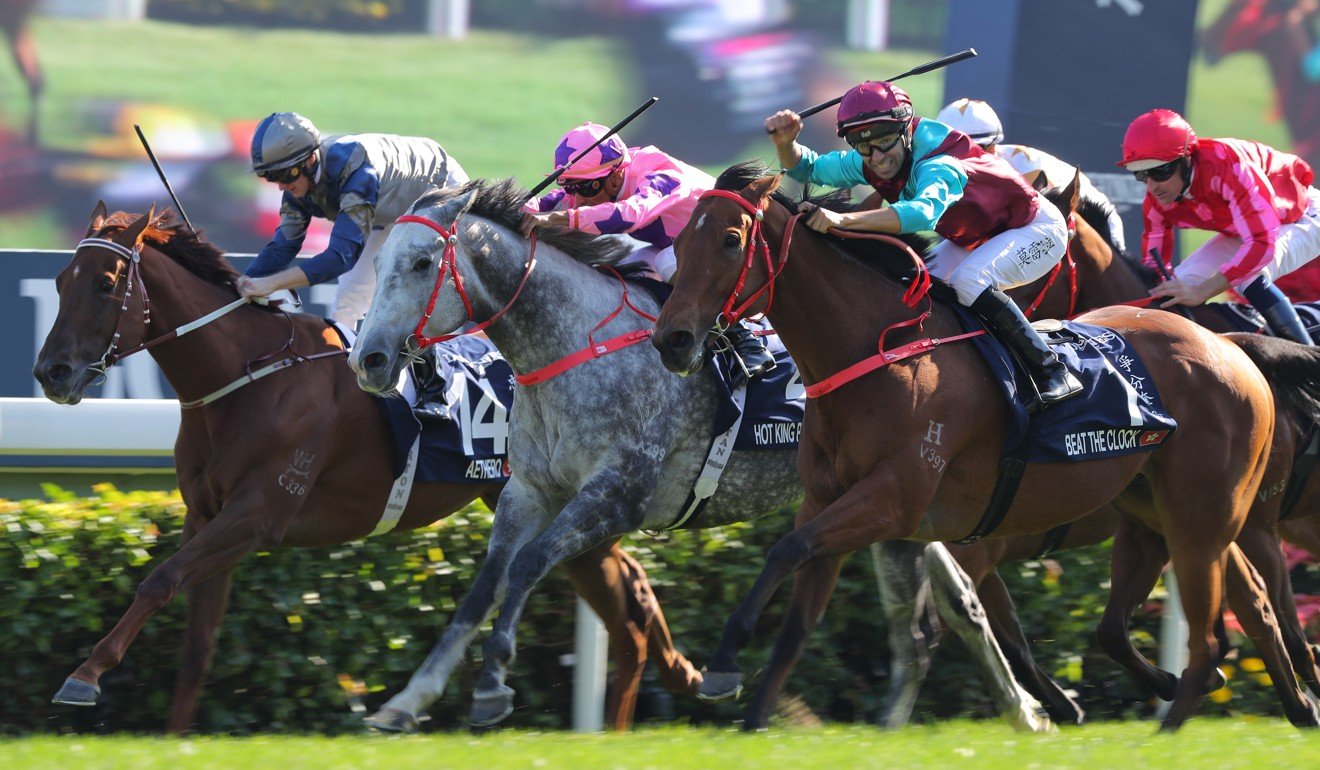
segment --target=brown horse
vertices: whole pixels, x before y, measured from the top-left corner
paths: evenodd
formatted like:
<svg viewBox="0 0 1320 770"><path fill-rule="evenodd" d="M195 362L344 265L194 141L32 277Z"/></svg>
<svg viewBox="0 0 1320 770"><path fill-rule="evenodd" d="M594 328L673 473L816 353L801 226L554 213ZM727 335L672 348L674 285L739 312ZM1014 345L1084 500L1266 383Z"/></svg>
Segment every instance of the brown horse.
<svg viewBox="0 0 1320 770"><path fill-rule="evenodd" d="M44 79L36 51L35 43L30 26L30 18L40 0L7 0L0 4L0 27L9 43L11 54L27 86L29 96L30 108L27 135L28 142L35 147L38 141L38 120L40 99L44 89Z"/></svg>
<svg viewBox="0 0 1320 770"><path fill-rule="evenodd" d="M907 288L875 263L910 274L911 257L888 244L866 262L792 221L787 197L774 195L780 180L742 164L723 173L676 241L679 266L672 295L659 318L653 340L668 368L684 375L700 366L706 338L727 312L766 312L808 381L814 385L870 357L874 370L808 401L798 463L807 494L793 530L772 548L753 590L730 618L701 690L708 698L732 694L742 681L735 655L751 638L755 622L782 580L796 572L788 613L763 684L748 708L745 725L758 728L830 598L842 559L864 545L893 539L960 540L975 530L995 482L1008 420L1008 409L971 345L927 345L924 353L894 361L875 354L877 330L888 330L880 346L955 337L963 331L954 313L944 305L931 305L919 332L912 329L918 314L902 301ZM1294 683L1267 597L1234 539L1241 530L1265 470L1273 431L1274 405L1266 380L1239 347L1173 314L1114 307L1083 318L1122 333L1145 362L1180 429L1151 452L1083 462L1029 464L1020 491L996 535L1037 533L1083 516L1124 493L1139 475L1149 481L1155 505L1125 507L1124 528L1141 537L1119 537L1114 560L1171 556L1190 628L1189 663L1162 727L1176 730L1202 697L1216 661L1215 629L1227 574L1230 599L1259 648L1290 720L1299 725L1320 725L1320 714ZM937 445L929 437L932 423L940 426ZM1129 578L1116 570L1116 583Z"/></svg>
<svg viewBox="0 0 1320 770"><path fill-rule="evenodd" d="M1320 677L1310 644L1296 619L1295 601L1278 542L1280 532L1291 543L1320 546L1320 499L1320 473L1311 477L1285 501L1296 454L1317 428L1315 369L1303 369L1299 378L1291 367L1300 355L1320 362L1320 353L1255 335L1229 335L1268 376L1278 406L1270 465L1238 543L1266 581L1271 601L1280 614L1280 626L1294 671L1320 695ZM992 539L966 545L948 544L949 551L967 573L981 596L991 628L1020 682L1042 702L1056 721L1076 722L1084 716L1079 706L1034 662L1005 586L996 569L1001 563L1040 556L1043 551L1060 551L1099 543L1114 535L1122 515L1114 505L1106 505L1075 523L1045 534ZM1074 225L1063 269L1054 278L1044 278L1010 292L1024 309L1033 308L1038 317L1063 317L1110 304L1140 300L1155 281L1154 275L1120 257L1080 211L1075 184L1049 195ZM1163 699L1172 698L1177 678L1154 667L1132 646L1128 632L1130 612L1147 597L1140 585L1131 585L1128 592L1129 613L1108 613L1097 635L1103 647ZM1228 316L1209 306L1186 308L1193 320L1215 331L1229 331ZM1144 573L1152 587L1158 571Z"/></svg>
<svg viewBox="0 0 1320 770"><path fill-rule="evenodd" d="M86 240L57 279L61 307L33 371L49 399L75 405L101 370L113 337L121 350L137 342L160 341L149 350L181 399L201 397L251 370L253 363L286 355L329 358L303 361L295 370L256 381L202 407L183 410L174 458L186 511L181 548L144 579L129 610L62 687L55 702L90 706L96 701L100 676L119 663L144 623L180 591L187 591L189 609L182 664L167 729L178 733L190 730L228 597L233 568L244 555L261 550L346 543L370 535L381 517L394 480L390 432L376 402L357 386L354 375L341 359L342 345L323 319L244 305L183 337L171 331L235 300L236 273L216 247L150 213L135 219L121 212L110 217L99 203L91 217ZM701 677L676 649L642 568L614 540L591 550L566 566L573 585L607 624L615 663L607 717L621 730L630 724L648 648L658 653L662 679L673 690L693 693ZM493 508L503 484L417 483L396 528L404 530L427 526L479 498ZM150 287L150 326L143 322Z"/></svg>

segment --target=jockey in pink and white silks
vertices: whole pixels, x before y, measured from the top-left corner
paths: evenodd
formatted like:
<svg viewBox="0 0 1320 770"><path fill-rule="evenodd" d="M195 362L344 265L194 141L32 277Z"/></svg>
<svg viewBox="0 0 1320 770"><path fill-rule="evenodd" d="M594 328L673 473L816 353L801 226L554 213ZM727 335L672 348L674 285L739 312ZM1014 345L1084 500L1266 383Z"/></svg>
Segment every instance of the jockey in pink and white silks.
<svg viewBox="0 0 1320 770"><path fill-rule="evenodd" d="M1017 354L1037 388L1042 407L1078 394L1082 387L1002 290L1029 283L1047 274L1064 257L1068 227L1062 215L1003 160L984 151L967 136L935 121L915 117L910 98L902 89L883 81L866 81L845 93L837 113L838 133L853 149L820 154L795 142L802 127L801 117L790 110L779 111L764 121L786 173L796 179L838 188L870 184L889 205L880 209L840 213L818 208L806 219L809 226L824 233L831 227L900 234L933 229L946 239L931 251L930 272L951 284L960 303L970 308Z"/></svg>
<svg viewBox="0 0 1320 770"><path fill-rule="evenodd" d="M1002 123L998 115L988 103L977 99L960 98L945 106L936 117L937 121L965 134L984 149L1002 158L1037 189L1062 188L1073 181L1076 170L1074 166L1040 149L1023 145L1002 143L1005 136ZM1121 218L1111 201L1097 189L1088 177L1082 172L1078 192L1080 200L1089 204L1104 215L1108 239L1121 255L1126 251L1125 235Z"/></svg>
<svg viewBox="0 0 1320 770"><path fill-rule="evenodd" d="M555 169L565 168L558 180L560 188L526 203L523 229L525 234L535 227L558 227L605 235L627 235L648 244L632 253L631 259L644 262L668 283L676 269L673 241L689 220L701 194L714 187L714 179L705 172L676 159L653 146L630 148L615 134L568 166L569 162L609 131L605 126L587 122L564 134L554 152ZM773 369L775 361L759 338L741 324L734 324L726 333L751 378Z"/></svg>
<svg viewBox="0 0 1320 770"><path fill-rule="evenodd" d="M1143 254L1149 261L1152 249L1166 265L1172 260L1175 228L1207 229L1217 233L1172 270L1175 277L1152 290L1152 296L1169 298L1161 306L1196 305L1233 288L1262 313L1274 335L1305 343L1312 342L1291 301L1272 281L1303 266L1320 254L1320 192L1313 186L1314 172L1303 159L1254 141L1234 139L1199 139L1185 119L1173 110L1157 109L1136 117L1125 133L1119 165L1134 173L1137 180L1145 184Z"/></svg>

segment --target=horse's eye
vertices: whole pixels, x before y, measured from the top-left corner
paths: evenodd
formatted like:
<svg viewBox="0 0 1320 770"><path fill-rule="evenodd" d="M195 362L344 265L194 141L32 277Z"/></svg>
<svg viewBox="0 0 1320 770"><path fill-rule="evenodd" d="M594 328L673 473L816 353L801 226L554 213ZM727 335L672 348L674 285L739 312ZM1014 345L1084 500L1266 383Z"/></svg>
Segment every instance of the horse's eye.
<svg viewBox="0 0 1320 770"><path fill-rule="evenodd" d="M413 266L414 271L419 272L427 272L433 264L433 260L429 255L416 260Z"/></svg>
<svg viewBox="0 0 1320 770"><path fill-rule="evenodd" d="M100 278L98 285L98 289L102 292L107 294L113 292L116 283L108 277L104 276Z"/></svg>
<svg viewBox="0 0 1320 770"><path fill-rule="evenodd" d="M742 241L740 234L733 232L728 232L725 236L723 246L728 249L733 249L741 247Z"/></svg>

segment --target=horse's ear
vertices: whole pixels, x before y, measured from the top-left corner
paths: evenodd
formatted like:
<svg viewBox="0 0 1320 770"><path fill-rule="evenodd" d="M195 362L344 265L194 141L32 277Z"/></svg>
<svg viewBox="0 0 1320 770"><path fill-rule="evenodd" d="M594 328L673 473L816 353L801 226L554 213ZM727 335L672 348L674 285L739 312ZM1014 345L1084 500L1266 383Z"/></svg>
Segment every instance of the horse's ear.
<svg viewBox="0 0 1320 770"><path fill-rule="evenodd" d="M458 202L459 206L458 215L465 213L471 208L475 200L476 194L475 188L452 199Z"/></svg>
<svg viewBox="0 0 1320 770"><path fill-rule="evenodd" d="M153 204L147 213L127 226L117 240L121 245L136 246L140 243L148 227L154 219L155 215L155 205Z"/></svg>
<svg viewBox="0 0 1320 770"><path fill-rule="evenodd" d="M779 187L783 176L777 174L760 178L754 181L744 189L743 194L750 200L759 204L761 208L765 208L765 202Z"/></svg>
<svg viewBox="0 0 1320 770"><path fill-rule="evenodd" d="M105 220L108 215L108 210L103 200L99 200L90 215L88 228L83 238L89 238L103 227Z"/></svg>

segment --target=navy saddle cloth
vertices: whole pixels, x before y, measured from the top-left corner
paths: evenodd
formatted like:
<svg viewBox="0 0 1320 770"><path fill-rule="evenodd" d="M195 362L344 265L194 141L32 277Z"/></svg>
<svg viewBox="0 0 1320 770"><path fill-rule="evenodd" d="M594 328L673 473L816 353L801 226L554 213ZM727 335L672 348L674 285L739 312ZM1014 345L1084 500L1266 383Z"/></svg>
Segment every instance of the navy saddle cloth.
<svg viewBox="0 0 1320 770"><path fill-rule="evenodd" d="M761 337L777 363L774 369L749 383L742 409L735 400L731 384L732 374L738 365L730 353L722 352L708 358L707 365L716 376L719 396L713 435L720 436L732 427L741 411L744 415L734 442L734 450L759 450L797 447L805 409L805 390L796 367L782 342L766 320L745 322ZM643 275L629 275L628 279L647 291L662 305L673 291L670 285Z"/></svg>
<svg viewBox="0 0 1320 770"><path fill-rule="evenodd" d="M1004 345L989 334L971 338L1011 403L1011 421L1004 452L1019 455L1029 462L1077 461L1119 456L1152 449L1162 443L1177 427L1176 421L1167 413L1149 372L1134 349L1116 330L1064 320L1056 323L1059 330L1042 332L1042 336L1083 385L1083 393L1028 416L1022 394L1032 394L1032 385L1016 365ZM985 326L961 305L951 305L968 332Z"/></svg>
<svg viewBox="0 0 1320 770"><path fill-rule="evenodd" d="M394 472L397 477L415 440L421 436L415 482L485 483L508 480L510 473L507 457L509 417L513 396L513 374L511 368L489 340L480 336L464 336L426 348L423 352L435 372L431 382L444 393L443 403L428 404L430 409L439 411L439 419L419 420L406 398L391 397L376 399L391 427L394 439Z"/></svg>

